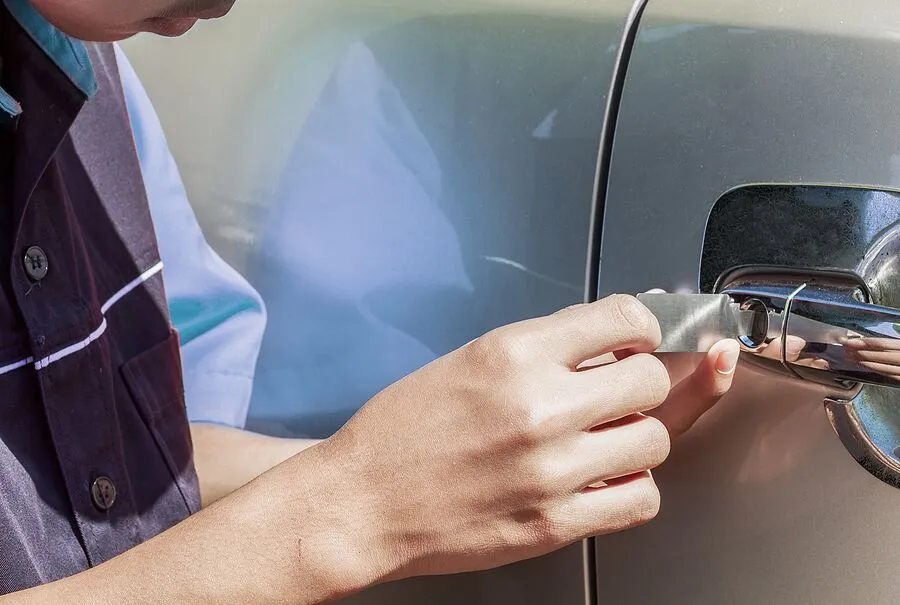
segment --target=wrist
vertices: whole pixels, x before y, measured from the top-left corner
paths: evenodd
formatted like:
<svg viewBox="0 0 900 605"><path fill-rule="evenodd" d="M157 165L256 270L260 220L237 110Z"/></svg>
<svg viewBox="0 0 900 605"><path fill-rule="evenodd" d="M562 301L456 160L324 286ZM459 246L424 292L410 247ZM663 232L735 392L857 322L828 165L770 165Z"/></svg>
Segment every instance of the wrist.
<svg viewBox="0 0 900 605"><path fill-rule="evenodd" d="M405 567L404 548L397 538L399 534L389 526L388 520L393 518L383 506L384 487L373 483L363 468L356 469L352 461L365 459L339 450L330 439L294 457L283 466L290 475L296 497L291 499L296 506L293 514L297 516L299 566L304 583L313 580L328 592L329 599L340 599L370 587L401 577ZM307 574L313 568L317 570L313 579Z"/></svg>

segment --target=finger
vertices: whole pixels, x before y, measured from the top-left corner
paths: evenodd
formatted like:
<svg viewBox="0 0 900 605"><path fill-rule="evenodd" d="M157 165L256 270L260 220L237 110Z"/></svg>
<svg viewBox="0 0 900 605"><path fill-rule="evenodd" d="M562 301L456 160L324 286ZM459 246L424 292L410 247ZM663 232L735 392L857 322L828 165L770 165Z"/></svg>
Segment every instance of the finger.
<svg viewBox="0 0 900 605"><path fill-rule="evenodd" d="M579 429L585 430L655 408L667 398L671 386L668 372L660 360L650 354L638 354L618 362L582 372L566 381L563 395L559 400L572 402L573 408L568 416L576 420Z"/></svg>
<svg viewBox="0 0 900 605"><path fill-rule="evenodd" d="M800 337L792 336L787 336L785 349L782 353L782 338L780 337L774 339L760 351L756 354L763 357L779 361L781 361L783 353L787 361L797 361L807 345L806 341Z"/></svg>
<svg viewBox="0 0 900 605"><path fill-rule="evenodd" d="M583 361L624 349L631 349L642 352L651 352L659 346L661 338L658 322L651 312L633 296L615 295L597 302L565 309L553 315L528 322L529 326L539 328L532 333L540 339L539 345L549 354L554 356L572 369L577 368Z"/></svg>
<svg viewBox="0 0 900 605"><path fill-rule="evenodd" d="M637 350L631 349L624 349L619 351L612 353L615 359L621 360L626 358L632 355L642 352ZM644 293L647 294L667 294L666 290L658 288L653 288Z"/></svg>
<svg viewBox="0 0 900 605"><path fill-rule="evenodd" d="M660 508L660 494L650 472L646 471L635 475L610 482L607 486L597 489L589 489L577 494L563 506L559 513L560 521L563 525L571 528L576 540L607 534L631 528L647 523L656 517Z"/></svg>
<svg viewBox="0 0 900 605"><path fill-rule="evenodd" d="M861 362L860 365L876 373L890 377L900 377L900 369L897 365L872 362Z"/></svg>
<svg viewBox="0 0 900 605"><path fill-rule="evenodd" d="M673 440L693 426L697 420L720 400L731 387L739 358L740 348L736 341L726 340L715 344L700 364L690 376L674 387L668 399L658 408L650 414L659 419L668 429Z"/></svg>
<svg viewBox="0 0 900 605"><path fill-rule="evenodd" d="M896 366L900 366L900 351L882 350L861 349L852 351L852 356L855 360L877 362Z"/></svg>
<svg viewBox="0 0 900 605"><path fill-rule="evenodd" d="M670 451L670 440L667 428L658 420L644 415L635 414L622 421L603 426L593 431L581 433L577 438L567 443L566 448L556 459L568 461L570 483L579 491L590 485L632 475L639 472L654 469L665 461Z"/></svg>
<svg viewBox="0 0 900 605"><path fill-rule="evenodd" d="M863 338L855 338L849 339L844 343L846 347L856 350L891 351L900 351L900 340L888 338L871 338L865 337Z"/></svg>
<svg viewBox="0 0 900 605"><path fill-rule="evenodd" d="M802 338L795 336L788 336L786 341L785 352L784 352L786 360L790 362L797 361L807 345L807 342ZM779 343L779 350L780 348L780 341Z"/></svg>
<svg viewBox="0 0 900 605"><path fill-rule="evenodd" d="M782 355L781 338L776 338L757 352L758 356L778 361L781 360Z"/></svg>

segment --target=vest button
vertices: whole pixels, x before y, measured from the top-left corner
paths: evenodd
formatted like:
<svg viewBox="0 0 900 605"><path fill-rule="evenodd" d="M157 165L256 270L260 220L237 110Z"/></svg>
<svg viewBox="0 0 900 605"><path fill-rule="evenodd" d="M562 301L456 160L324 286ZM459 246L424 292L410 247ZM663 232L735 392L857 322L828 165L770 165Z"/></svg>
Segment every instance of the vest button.
<svg viewBox="0 0 900 605"><path fill-rule="evenodd" d="M37 282L45 278L49 269L47 254L39 247L33 246L26 251L24 261L24 266L26 273L31 280Z"/></svg>
<svg viewBox="0 0 900 605"><path fill-rule="evenodd" d="M94 505L101 511L108 511L114 504L116 500L116 488L112 480L107 477L99 477L92 482L91 490L91 494Z"/></svg>

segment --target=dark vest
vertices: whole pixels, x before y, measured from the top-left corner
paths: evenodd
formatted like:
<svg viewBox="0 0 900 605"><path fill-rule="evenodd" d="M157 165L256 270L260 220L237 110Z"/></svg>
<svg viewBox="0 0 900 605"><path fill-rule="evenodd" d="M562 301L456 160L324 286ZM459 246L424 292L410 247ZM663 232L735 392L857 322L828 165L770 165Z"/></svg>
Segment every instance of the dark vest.
<svg viewBox="0 0 900 605"><path fill-rule="evenodd" d="M4 86L23 106L22 117L0 137L8 161L0 164L0 449L0 593L12 592L67 576L103 562L169 528L199 509L200 499L184 402L178 338L169 321L158 250L112 46L88 46L100 90L88 101L0 6L0 33Z"/></svg>

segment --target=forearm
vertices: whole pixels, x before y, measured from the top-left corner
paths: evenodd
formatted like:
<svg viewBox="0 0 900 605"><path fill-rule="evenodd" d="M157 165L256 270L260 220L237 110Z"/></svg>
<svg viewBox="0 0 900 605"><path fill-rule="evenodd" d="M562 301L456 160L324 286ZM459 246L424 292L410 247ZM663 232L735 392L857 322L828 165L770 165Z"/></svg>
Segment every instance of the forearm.
<svg viewBox="0 0 900 605"><path fill-rule="evenodd" d="M302 605L330 602L361 589L390 574L392 567L376 546L380 541L367 523L378 515L367 509L366 500L324 454L313 449L287 462L158 537L94 569L72 577L0 599L2 605L45 603L170 603L195 604L242 603L275 604L294 603Z"/></svg>
<svg viewBox="0 0 900 605"><path fill-rule="evenodd" d="M191 430L194 447L194 459L199 480L203 505L205 507L215 502L316 443L314 440L303 440L281 439L215 425L193 424Z"/></svg>

